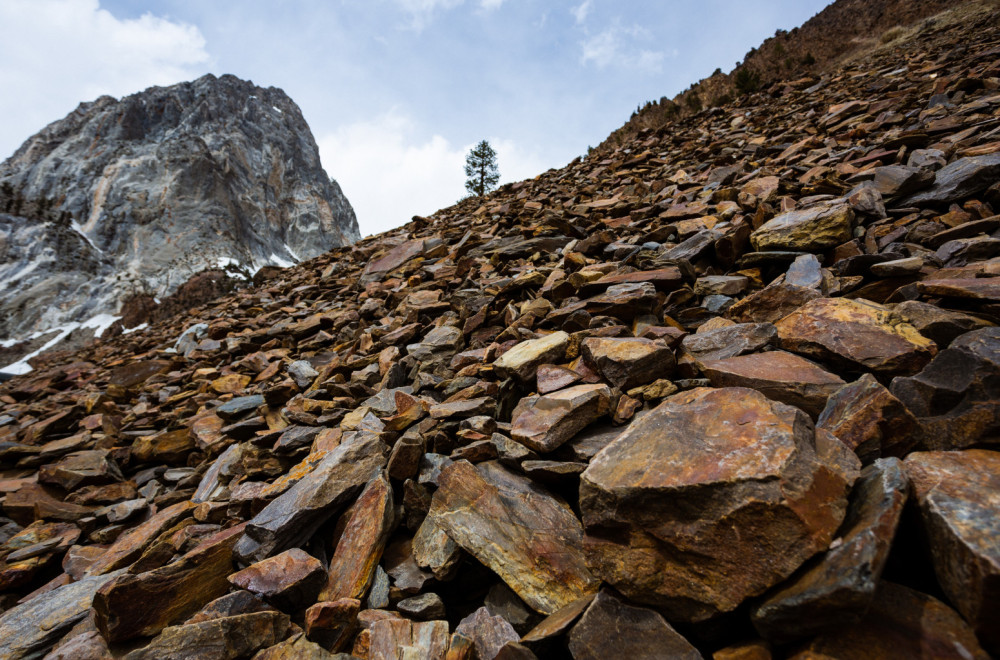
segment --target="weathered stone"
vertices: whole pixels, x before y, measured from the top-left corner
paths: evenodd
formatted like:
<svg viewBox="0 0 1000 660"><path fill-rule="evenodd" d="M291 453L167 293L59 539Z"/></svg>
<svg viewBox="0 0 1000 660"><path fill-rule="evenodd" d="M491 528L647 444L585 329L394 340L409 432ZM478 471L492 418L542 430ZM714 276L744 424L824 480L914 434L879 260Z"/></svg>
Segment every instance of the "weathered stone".
<svg viewBox="0 0 1000 660"><path fill-rule="evenodd" d="M443 469L428 517L465 550L496 573L529 605L539 612L549 614L597 589L596 581L586 567L580 546L583 532L579 522L567 505L525 478L510 472L494 461L475 465L459 461Z"/></svg>
<svg viewBox="0 0 1000 660"><path fill-rule="evenodd" d="M581 345L582 354L589 365L613 385L623 390L648 383L659 378L670 377L674 368L674 358L672 352L661 343L641 338L600 338L592 337L584 339Z"/></svg>
<svg viewBox="0 0 1000 660"><path fill-rule="evenodd" d="M90 609L94 594L107 582L119 576L117 572L102 575L88 576L78 581L59 587L0 614L0 657L15 660L36 657L84 617Z"/></svg>
<svg viewBox="0 0 1000 660"><path fill-rule="evenodd" d="M773 341L777 336L775 327L770 323L749 323L732 325L685 337L681 344L684 351L700 361L720 360L759 350Z"/></svg>
<svg viewBox="0 0 1000 660"><path fill-rule="evenodd" d="M325 601L317 603L308 608L305 613L305 627L307 636L311 639L334 651L344 648L358 626L358 614L360 610L360 600L348 598L335 601Z"/></svg>
<svg viewBox="0 0 1000 660"><path fill-rule="evenodd" d="M1000 388L1000 328L992 327L966 333L953 341L948 349L941 352L919 373L911 377L894 379L889 390L916 416L920 426L920 438L925 448L942 450L964 448L981 441L995 441L997 428L1000 424L1000 397L996 396Z"/></svg>
<svg viewBox="0 0 1000 660"><path fill-rule="evenodd" d="M782 351L772 351L734 357L723 360L703 361L703 371L714 387L745 387L759 391L770 399L798 407L815 418L823 409L829 397L846 383L837 376L826 371L815 364L796 355Z"/></svg>
<svg viewBox="0 0 1000 660"><path fill-rule="evenodd" d="M105 555L92 564L87 570L87 575L99 575L128 565L135 561L148 545L162 533L190 514L195 505L191 502L179 502L160 511L138 526L121 535L107 551Z"/></svg>
<svg viewBox="0 0 1000 660"><path fill-rule="evenodd" d="M569 334L559 331L519 343L507 351L492 364L500 378L515 376L523 382L529 382L534 379L539 366L546 363L558 362L562 360L569 342Z"/></svg>
<svg viewBox="0 0 1000 660"><path fill-rule="evenodd" d="M370 660L394 660L414 658L443 658L449 645L448 623L444 621L412 622L405 619L383 619L374 622L370 627Z"/></svg>
<svg viewBox="0 0 1000 660"><path fill-rule="evenodd" d="M171 464L183 464L190 453L196 446L195 440L189 428L183 428L159 433L155 435L139 437L132 445L131 458L140 461L159 462Z"/></svg>
<svg viewBox="0 0 1000 660"><path fill-rule="evenodd" d="M733 296L742 293L748 287L749 279L744 276L725 276L717 275L715 276L706 276L698 278L695 283L694 292L697 295L718 295Z"/></svg>
<svg viewBox="0 0 1000 660"><path fill-rule="evenodd" d="M914 326L920 334L932 340L941 348L946 348L955 338L969 331L990 327L990 323L974 316L940 308L929 304L917 301L906 301L895 306L894 311L906 322Z"/></svg>
<svg viewBox="0 0 1000 660"><path fill-rule="evenodd" d="M786 273L784 283L789 286L803 287L805 288L819 290L823 282L822 269L818 258L810 253L796 258Z"/></svg>
<svg viewBox="0 0 1000 660"><path fill-rule="evenodd" d="M300 389L305 389L309 387L319 374L307 360L298 360L288 365L287 370L289 375Z"/></svg>
<svg viewBox="0 0 1000 660"><path fill-rule="evenodd" d="M853 228L854 212L848 205L820 205L815 207L790 211L772 219L751 234L751 242L757 251L775 250L797 250L816 251L835 246L850 239Z"/></svg>
<svg viewBox="0 0 1000 660"><path fill-rule="evenodd" d="M227 579L232 585L263 597L283 610L297 610L302 609L313 602L326 580L326 573L319 561L302 550L295 548L271 557L230 575Z"/></svg>
<svg viewBox="0 0 1000 660"><path fill-rule="evenodd" d="M346 441L328 454L304 477L279 496L247 523L246 531L235 548L236 556L247 562L258 561L289 548L298 546L313 535L317 528L361 490L385 465L385 445L376 437L362 434L352 440Z"/></svg>
<svg viewBox="0 0 1000 660"><path fill-rule="evenodd" d="M320 600L335 601L344 598L362 598L367 591L391 529L393 521L393 491L385 474L381 473L367 484L352 508L331 560L326 584L320 594Z"/></svg>
<svg viewBox="0 0 1000 660"><path fill-rule="evenodd" d="M511 432L513 439L533 450L544 453L556 449L592 422L607 414L610 409L611 391L605 384L575 386L549 394L523 400L514 411Z"/></svg>
<svg viewBox="0 0 1000 660"><path fill-rule="evenodd" d="M928 205L946 205L965 197L986 189L1000 177L1000 153L991 155L959 158L937 172L934 184L931 188L919 192L898 202L903 206Z"/></svg>
<svg viewBox="0 0 1000 660"><path fill-rule="evenodd" d="M569 633L569 648L575 660L601 660L613 657L633 658L637 660L668 658L701 660L702 656L692 645L672 628L661 615L652 610L627 604L606 589L598 594Z"/></svg>
<svg viewBox="0 0 1000 660"><path fill-rule="evenodd" d="M781 347L814 359L850 369L870 370L883 375L907 375L918 372L937 352L936 345L882 306L868 301L824 298L811 301L775 324Z"/></svg>
<svg viewBox="0 0 1000 660"><path fill-rule="evenodd" d="M259 612L210 620L198 623L170 627L165 629L145 647L127 654L124 660L233 660L251 655L258 650L272 646L283 638L288 630L289 622L288 616L279 612Z"/></svg>
<svg viewBox="0 0 1000 660"><path fill-rule="evenodd" d="M40 483L46 483L56 485L66 490L71 491L83 486L106 483L114 481L121 481L123 477L116 463L109 457L109 453L104 450L87 450L69 454L56 463L42 466L39 470L38 479Z"/></svg>
<svg viewBox="0 0 1000 660"><path fill-rule="evenodd" d="M208 603L195 614L183 623L190 624L244 614L266 611L272 611L274 608L267 604L257 596L245 590L239 590L220 597Z"/></svg>
<svg viewBox="0 0 1000 660"><path fill-rule="evenodd" d="M430 570L440 580L446 580L453 575L461 556L461 552L457 544L433 520L425 518L414 536L412 546L413 558L420 567Z"/></svg>
<svg viewBox="0 0 1000 660"><path fill-rule="evenodd" d="M318 644L308 640L304 634L299 633L280 643L258 652L251 660L341 660Z"/></svg>
<svg viewBox="0 0 1000 660"><path fill-rule="evenodd" d="M878 460L863 470L852 492L846 517L830 549L820 558L808 564L797 574L777 587L752 613L754 625L764 637L781 640L810 636L826 630L861 621L875 594L909 490L909 485L898 458Z"/></svg>
<svg viewBox="0 0 1000 660"><path fill-rule="evenodd" d="M397 610L408 617L418 620L426 620L443 619L446 615L446 611L444 603L439 595L432 593L426 593L416 596L404 599L398 602L396 606Z"/></svg>
<svg viewBox="0 0 1000 660"><path fill-rule="evenodd" d="M726 317L741 323L774 323L796 310L810 301L820 298L822 294L818 290L788 283L774 284L741 299L726 311Z"/></svg>
<svg viewBox="0 0 1000 660"><path fill-rule="evenodd" d="M854 382L846 385L831 394L817 421L817 426L828 430L856 453L864 464L883 456L904 456L918 444L917 422L908 409L869 373Z"/></svg>
<svg viewBox="0 0 1000 660"><path fill-rule="evenodd" d="M473 641L479 660L494 660L502 647L509 642L520 642L520 637L508 621L499 616L491 615L486 607L481 607L474 612L461 620L455 630L456 633L463 635Z"/></svg>
<svg viewBox="0 0 1000 660"><path fill-rule="evenodd" d="M137 637L155 635L166 627L184 620L210 601L224 594L228 588L226 577L232 572L232 549L241 530L237 528L222 532L171 564L144 573L123 575L104 585L95 595L93 605L97 625L108 642L119 642Z"/></svg>
<svg viewBox="0 0 1000 660"><path fill-rule="evenodd" d="M922 294L929 296L962 298L967 299L993 301L1000 301L1000 276L991 278L967 279L943 279L927 280L917 283L917 290Z"/></svg>
<svg viewBox="0 0 1000 660"><path fill-rule="evenodd" d="M984 646L993 653L1000 653L1000 548L996 542L1000 535L1000 453L976 449L958 452L924 452L912 454L906 458L905 469L911 481L934 563L934 569L939 583L951 602L974 628Z"/></svg>
<svg viewBox="0 0 1000 660"><path fill-rule="evenodd" d="M839 453L847 450L828 434L816 432L805 413L745 388L700 388L674 395L636 422L596 456L581 477L580 503L587 532L584 544L591 570L632 600L658 606L673 619L695 621L729 610L787 577L807 559L828 546L846 511L847 493L857 473Z"/></svg>
<svg viewBox="0 0 1000 660"><path fill-rule="evenodd" d="M946 660L985 660L989 657L981 648L972 631L956 612L941 602L929 596L900 585L881 581L871 606L861 622L848 625L818 636L800 651L789 657L795 660L811 660L815 658L910 658L931 657Z"/></svg>
<svg viewBox="0 0 1000 660"><path fill-rule="evenodd" d="M564 633L590 605L596 594L589 594L567 605L545 618L522 638L522 642L529 643L538 642L558 636Z"/></svg>

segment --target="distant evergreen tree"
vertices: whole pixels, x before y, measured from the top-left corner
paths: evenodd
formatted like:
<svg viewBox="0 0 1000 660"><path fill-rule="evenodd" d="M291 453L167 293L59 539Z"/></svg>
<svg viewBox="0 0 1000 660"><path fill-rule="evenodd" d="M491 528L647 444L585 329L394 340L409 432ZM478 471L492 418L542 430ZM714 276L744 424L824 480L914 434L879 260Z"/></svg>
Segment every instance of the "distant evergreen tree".
<svg viewBox="0 0 1000 660"><path fill-rule="evenodd" d="M466 179L465 186L469 194L481 197L494 189L497 185L499 177L496 153L487 140L483 140L467 153L465 168Z"/></svg>

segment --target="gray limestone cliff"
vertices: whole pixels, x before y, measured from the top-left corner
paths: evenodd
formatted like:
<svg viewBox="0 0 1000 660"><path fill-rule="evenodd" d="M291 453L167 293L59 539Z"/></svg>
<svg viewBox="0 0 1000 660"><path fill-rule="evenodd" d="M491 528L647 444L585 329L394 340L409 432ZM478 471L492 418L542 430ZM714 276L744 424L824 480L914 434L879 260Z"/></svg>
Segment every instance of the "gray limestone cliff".
<svg viewBox="0 0 1000 660"><path fill-rule="evenodd" d="M322 168L316 143L297 105L281 89L263 88L229 75L207 75L192 82L148 89L119 100L106 96L85 104L34 135L0 166L0 338L20 337L69 324L83 324L101 314L118 314L122 301L138 293L164 297L206 267L239 266L249 273L266 264L289 265L359 239L355 214L339 187Z"/></svg>

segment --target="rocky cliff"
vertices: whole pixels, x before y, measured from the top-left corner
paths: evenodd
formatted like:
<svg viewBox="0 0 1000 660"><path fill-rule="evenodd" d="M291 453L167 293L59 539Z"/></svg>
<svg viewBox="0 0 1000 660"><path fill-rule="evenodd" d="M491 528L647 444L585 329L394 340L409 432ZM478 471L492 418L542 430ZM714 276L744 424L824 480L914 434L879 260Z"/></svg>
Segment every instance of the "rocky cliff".
<svg viewBox="0 0 1000 660"><path fill-rule="evenodd" d="M0 657L381 660L642 659L986 659L1000 654L1000 141L1000 10L943 20L900 45L834 71L822 84L692 115L599 157L594 155L276 273L272 279L142 330L49 360L0 388Z"/></svg>
<svg viewBox="0 0 1000 660"><path fill-rule="evenodd" d="M354 213L339 187L322 169L315 141L297 105L280 89L264 89L235 77L207 75L197 80L168 87L155 87L119 100L107 96L85 104L30 138L0 166L0 337L18 337L72 323L84 323L98 314L117 314L124 298L137 294L165 297L197 272L209 267L237 266L251 272L266 264L289 265L357 240L359 233Z"/></svg>

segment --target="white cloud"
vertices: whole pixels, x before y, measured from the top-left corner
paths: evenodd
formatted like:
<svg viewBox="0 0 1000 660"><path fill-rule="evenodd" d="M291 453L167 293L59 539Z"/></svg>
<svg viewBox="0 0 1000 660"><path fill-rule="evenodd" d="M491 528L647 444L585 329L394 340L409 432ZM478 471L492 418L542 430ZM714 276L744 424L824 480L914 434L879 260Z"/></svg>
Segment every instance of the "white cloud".
<svg viewBox="0 0 1000 660"><path fill-rule="evenodd" d="M122 96L152 85L171 84L196 77L202 73L209 60L204 37L197 27L148 14L136 19L119 19L99 6L98 0L2 0L0 7L0 94L0 159L10 155L21 143L48 123L64 116L81 101L91 100L103 94Z"/></svg>
<svg viewBox="0 0 1000 660"><path fill-rule="evenodd" d="M390 111L371 120L349 125L318 139L322 162L328 174L337 180L355 210L363 236L381 232L403 225L414 215L427 215L456 203L465 193L463 168L466 154L472 145L453 145L443 135L422 135L411 118L397 111ZM502 183L532 177L543 171L542 159L509 140L489 138L497 153Z"/></svg>
<svg viewBox="0 0 1000 660"><path fill-rule="evenodd" d="M592 4L592 0L586 0L578 6L571 9L571 13L574 17L577 24L581 24L584 23L590 11Z"/></svg>
<svg viewBox="0 0 1000 660"><path fill-rule="evenodd" d="M626 28L615 23L599 33L587 36L581 43L581 64L594 63L600 70L611 66L628 68L649 73L660 72L665 54L661 51L640 48L637 44L651 38L649 31L638 25Z"/></svg>
<svg viewBox="0 0 1000 660"><path fill-rule="evenodd" d="M481 7L485 10L493 10L498 9L502 5L505 0L480 0Z"/></svg>

